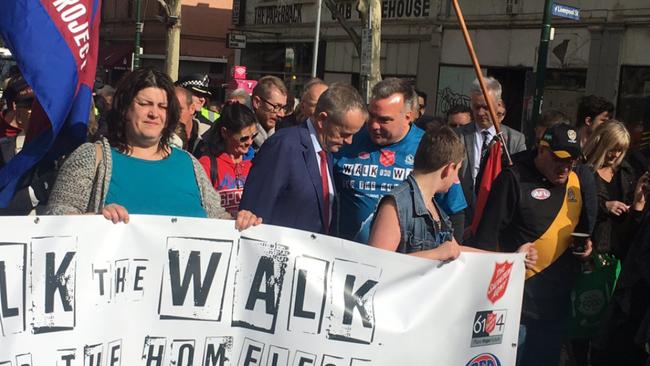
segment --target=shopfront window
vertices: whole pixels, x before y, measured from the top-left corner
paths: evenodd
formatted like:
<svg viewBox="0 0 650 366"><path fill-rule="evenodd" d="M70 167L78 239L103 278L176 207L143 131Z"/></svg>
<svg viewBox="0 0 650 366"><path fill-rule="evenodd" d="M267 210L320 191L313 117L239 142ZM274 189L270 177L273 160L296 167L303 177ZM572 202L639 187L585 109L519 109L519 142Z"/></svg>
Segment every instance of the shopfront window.
<svg viewBox="0 0 650 366"><path fill-rule="evenodd" d="M647 146L650 138L650 67L646 66L622 66L620 80L617 108L616 114L618 119L625 123L632 134L642 141L635 141L643 144Z"/></svg>

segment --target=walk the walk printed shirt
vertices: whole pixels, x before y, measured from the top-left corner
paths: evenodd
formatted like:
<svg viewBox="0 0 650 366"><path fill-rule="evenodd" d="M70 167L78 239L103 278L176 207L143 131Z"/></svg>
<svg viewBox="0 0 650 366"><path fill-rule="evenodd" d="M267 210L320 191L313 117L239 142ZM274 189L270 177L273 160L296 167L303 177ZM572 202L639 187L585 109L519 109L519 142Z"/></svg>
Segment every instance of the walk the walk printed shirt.
<svg viewBox="0 0 650 366"><path fill-rule="evenodd" d="M394 144L386 146L378 146L371 141L368 131L365 127L353 137L354 144L345 146L339 153L335 154L334 178L337 191L337 206L333 223L335 232L341 237L363 243L367 243L369 239L370 229L376 208L380 200L383 196L405 180L413 169L414 157L420 140L424 134L423 130L413 125L405 138ZM467 206L460 183L455 183L447 194L438 194L435 198L437 203L447 214L452 215L462 210Z"/></svg>

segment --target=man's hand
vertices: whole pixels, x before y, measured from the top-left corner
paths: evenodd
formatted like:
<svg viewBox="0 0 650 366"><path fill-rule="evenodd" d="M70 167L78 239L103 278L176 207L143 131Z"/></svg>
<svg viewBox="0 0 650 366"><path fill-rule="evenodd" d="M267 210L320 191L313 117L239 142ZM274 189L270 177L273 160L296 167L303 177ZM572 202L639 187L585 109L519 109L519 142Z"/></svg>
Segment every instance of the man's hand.
<svg viewBox="0 0 650 366"><path fill-rule="evenodd" d="M129 215L127 211L123 206L116 204L109 204L102 209L102 214L106 219L111 221L115 224L120 222L124 222L125 224L129 222Z"/></svg>
<svg viewBox="0 0 650 366"><path fill-rule="evenodd" d="M522 245L517 249L517 253L525 253L525 257L524 260L526 269L531 269L535 265L538 258L538 254L537 250L532 242L529 242Z"/></svg>
<svg viewBox="0 0 650 366"><path fill-rule="evenodd" d="M235 227L237 230L242 231L252 226L258 225L262 223L262 218L258 217L251 212L246 210L239 211L235 220Z"/></svg>
<svg viewBox="0 0 650 366"><path fill-rule="evenodd" d="M590 238L587 238L585 242L585 248L584 252L579 253L577 252L572 253L579 258L583 260L587 259L590 255L593 247L592 242Z"/></svg>

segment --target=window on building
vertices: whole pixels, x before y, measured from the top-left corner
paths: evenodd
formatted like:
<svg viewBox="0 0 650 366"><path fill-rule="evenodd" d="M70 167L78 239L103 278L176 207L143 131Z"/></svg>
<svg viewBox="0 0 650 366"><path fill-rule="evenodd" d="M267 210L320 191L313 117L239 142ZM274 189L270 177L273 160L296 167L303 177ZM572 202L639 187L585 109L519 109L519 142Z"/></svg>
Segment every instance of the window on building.
<svg viewBox="0 0 650 366"><path fill-rule="evenodd" d="M642 143L646 145L649 143L650 135L650 67L646 66L627 66L623 65L621 69L616 115L618 119L625 123L634 135L643 131L642 139Z"/></svg>

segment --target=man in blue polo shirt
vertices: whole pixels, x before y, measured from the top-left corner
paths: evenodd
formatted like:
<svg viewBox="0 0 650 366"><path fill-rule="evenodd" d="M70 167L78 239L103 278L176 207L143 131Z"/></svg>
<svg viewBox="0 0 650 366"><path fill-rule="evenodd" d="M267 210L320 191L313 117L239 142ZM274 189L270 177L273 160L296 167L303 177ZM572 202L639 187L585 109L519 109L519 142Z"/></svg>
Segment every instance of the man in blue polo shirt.
<svg viewBox="0 0 650 366"><path fill-rule="evenodd" d="M414 155L424 131L413 124L417 102L417 95L414 88L407 81L396 78L387 78L374 86L369 107L369 119L366 127L354 136L353 144L345 147L335 154L334 177L337 194L337 205L333 225L335 235L350 240L367 243L374 213L381 197L405 180L413 168ZM462 212L467 205L460 184L455 184L446 195L436 196L436 201L453 219L456 238L462 237L463 225Z"/></svg>

